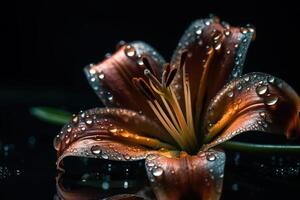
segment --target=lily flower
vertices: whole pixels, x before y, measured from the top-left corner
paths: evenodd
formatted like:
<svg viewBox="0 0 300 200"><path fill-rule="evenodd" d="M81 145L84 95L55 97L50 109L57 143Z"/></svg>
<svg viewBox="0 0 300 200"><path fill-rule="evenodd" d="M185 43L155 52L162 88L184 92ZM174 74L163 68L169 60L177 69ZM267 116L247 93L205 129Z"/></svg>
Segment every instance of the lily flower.
<svg viewBox="0 0 300 200"><path fill-rule="evenodd" d="M195 199L220 199L224 174L225 154L217 145L229 140L235 136L248 131L256 131L283 134L289 139L298 136L300 132L299 112L300 108L300 99L296 92L286 83L278 78L267 74L256 72L242 75L242 71L248 46L255 37L255 29L249 26L244 28L234 27L233 27L215 17L194 21L183 35L169 64L148 44L138 41L126 44L122 43L114 54L100 63L87 66L85 72L90 84L106 107L90 109L73 116L70 122L63 127L61 133L54 139L54 146L57 151L57 169L63 169L63 159L70 156L105 159L128 162L139 160L145 160L145 166L149 180L158 199L184 199L191 195Z"/></svg>

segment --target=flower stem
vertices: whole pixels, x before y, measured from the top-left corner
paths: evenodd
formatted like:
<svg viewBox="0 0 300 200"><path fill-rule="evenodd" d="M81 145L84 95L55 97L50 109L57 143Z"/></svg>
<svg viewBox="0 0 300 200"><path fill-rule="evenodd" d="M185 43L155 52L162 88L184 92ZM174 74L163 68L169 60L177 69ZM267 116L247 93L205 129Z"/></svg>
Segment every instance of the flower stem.
<svg viewBox="0 0 300 200"><path fill-rule="evenodd" d="M218 145L218 147L220 147L226 150L238 151L248 153L255 153L262 154L260 153L269 154L279 153L282 154L300 154L300 145L282 145L262 144L258 144L242 142L232 141L228 141Z"/></svg>

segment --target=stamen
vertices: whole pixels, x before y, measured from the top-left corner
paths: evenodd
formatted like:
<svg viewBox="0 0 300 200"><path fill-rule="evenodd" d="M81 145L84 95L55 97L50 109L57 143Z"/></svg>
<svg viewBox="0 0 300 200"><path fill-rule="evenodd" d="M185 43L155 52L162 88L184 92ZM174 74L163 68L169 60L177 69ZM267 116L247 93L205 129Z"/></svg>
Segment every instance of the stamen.
<svg viewBox="0 0 300 200"><path fill-rule="evenodd" d="M172 120L172 121L175 126L177 130L181 130L180 129L178 122L173 113L165 98L162 96L161 95L162 102L163 100L164 105L168 112L168 113L170 116Z"/></svg>
<svg viewBox="0 0 300 200"><path fill-rule="evenodd" d="M183 50L182 54L181 52L180 65L180 69L182 69L182 68L185 64L188 53L188 50Z"/></svg>
<svg viewBox="0 0 300 200"><path fill-rule="evenodd" d="M157 79L151 72L149 69L145 69L144 72L145 76L147 76L152 83L160 90L161 90L162 86L162 85Z"/></svg>
<svg viewBox="0 0 300 200"><path fill-rule="evenodd" d="M154 100L155 99L155 95L154 94L150 88L150 86L141 78L133 78L132 81L134 85L138 90L139 91L146 97L150 100Z"/></svg>
<svg viewBox="0 0 300 200"><path fill-rule="evenodd" d="M168 87L170 85L174 78L177 73L177 68L175 67L173 67L169 73L165 83L165 87Z"/></svg>
<svg viewBox="0 0 300 200"><path fill-rule="evenodd" d="M155 74L153 69L153 65L152 67L151 63L148 58L144 55L142 58L143 63L147 70L148 69L151 73L151 74Z"/></svg>
<svg viewBox="0 0 300 200"><path fill-rule="evenodd" d="M178 132L170 122L163 112L162 113L160 112L159 111L151 101L148 101L148 103L151 108L159 120L167 131L177 143L182 149L185 149L185 146Z"/></svg>
<svg viewBox="0 0 300 200"><path fill-rule="evenodd" d="M143 61L146 68L144 71L145 76L150 80L148 84L143 78L138 78L132 79L137 88L147 97L148 101L147 101L150 107L170 136L174 139L181 149L191 152L196 150L198 145L194 127L191 99L191 94L190 87L189 78L186 72L185 65L186 59L189 51L183 51L181 57L179 66L170 66L169 64L165 64L161 83L157 78L151 71L151 65L148 59L144 57ZM174 91L170 86L175 77L181 69L184 92L184 107L182 108L179 103ZM157 98L159 94L160 98Z"/></svg>
<svg viewBox="0 0 300 200"><path fill-rule="evenodd" d="M170 70L171 68L169 63L165 63L167 64L164 64L163 68L164 66L164 68L162 76L162 85L166 86L165 85L165 81L166 82L168 75L169 77Z"/></svg>

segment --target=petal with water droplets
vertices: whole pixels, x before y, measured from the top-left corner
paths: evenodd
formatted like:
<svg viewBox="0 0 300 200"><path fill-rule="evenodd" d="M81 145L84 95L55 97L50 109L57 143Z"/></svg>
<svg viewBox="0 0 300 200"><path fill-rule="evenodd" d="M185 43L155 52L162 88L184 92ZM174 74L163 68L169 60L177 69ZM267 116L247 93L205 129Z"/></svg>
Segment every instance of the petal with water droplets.
<svg viewBox="0 0 300 200"><path fill-rule="evenodd" d="M299 136L300 130L299 111L300 99L296 92L286 83L279 79L267 74L259 73L250 73L232 81L225 86L212 100L208 108L205 118L205 124L204 124L207 140L207 142L214 138L212 142L207 147L211 147L223 142L243 132L250 131L259 131L283 134L288 138Z"/></svg>
<svg viewBox="0 0 300 200"><path fill-rule="evenodd" d="M154 155L149 155L147 158L145 163L147 171L148 177L152 185L157 198L158 199L170 199L174 200L185 199L207 199L216 200L220 198L224 174L225 155L223 152L216 150L210 150L205 152L200 152L196 155L190 156L185 153L181 153L179 157L170 157Z"/></svg>
<svg viewBox="0 0 300 200"><path fill-rule="evenodd" d="M120 107L138 111L136 112L142 111L146 114L153 114L144 98L135 88L132 82L132 78L137 77L142 77L146 79L144 72L145 67L142 60L142 57L147 57L151 65L152 69L150 69L156 77L160 78L161 76L162 66L165 61L152 47L142 42L132 42L132 43L124 45L117 50L112 56L97 64L88 66L84 69L90 84L103 103L107 106L112 107Z"/></svg>
<svg viewBox="0 0 300 200"><path fill-rule="evenodd" d="M174 149L175 147L163 141L168 141L172 144L172 139L163 134L164 132L154 122L145 116L129 110L112 108L97 108L80 113L72 119L70 123L66 124L62 129L61 133L54 139L54 146L58 153L58 158L57 165L59 169L61 166L61 162L65 157L72 156L96 158L125 161L144 159L148 153L161 149Z"/></svg>
<svg viewBox="0 0 300 200"><path fill-rule="evenodd" d="M242 29L235 27L229 27L229 25L224 25L224 23L219 23L219 20L215 18L205 19L194 21L185 32L180 41L176 50L172 58L171 64L179 65L182 53L186 50L189 52L185 62L186 72L188 75L190 82L192 105L194 106L193 110L200 109L220 90L227 81L241 75L246 53L250 42L253 36L254 32L252 28ZM172 84L177 95L183 101L183 90L180 86L182 85L182 80L181 73L179 73Z"/></svg>

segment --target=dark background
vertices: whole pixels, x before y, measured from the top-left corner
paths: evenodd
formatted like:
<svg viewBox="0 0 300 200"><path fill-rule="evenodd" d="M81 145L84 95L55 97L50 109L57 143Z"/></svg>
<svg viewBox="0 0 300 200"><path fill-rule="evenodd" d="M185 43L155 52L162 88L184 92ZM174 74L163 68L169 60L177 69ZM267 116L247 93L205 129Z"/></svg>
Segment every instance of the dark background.
<svg viewBox="0 0 300 200"><path fill-rule="evenodd" d="M0 47L1 51L0 70L0 151L0 176L6 173L6 177L0 179L0 199L16 199L29 196L33 199L51 199L55 191L54 181L55 167L55 153L52 147L52 138L59 131L60 127L49 125L30 116L28 109L32 106L53 106L66 109L73 112L102 105L89 87L82 70L85 65L102 60L107 52L114 52L116 43L121 40L129 41L136 40L143 40L155 47L167 60L172 54L173 50L186 27L195 19L206 17L211 13L234 25L245 25L249 23L255 25L257 32L257 37L250 47L246 62L245 71L257 71L266 72L279 77L286 81L299 93L300 89L298 68L299 64L299 7L288 1L280 3L269 3L249 1L230 2L204 1L190 2L184 1L171 3L167 7L152 1L129 2L117 3L119 2L97 1L60 2L40 0L36 1L9 2L1 3L0 12Z"/></svg>

